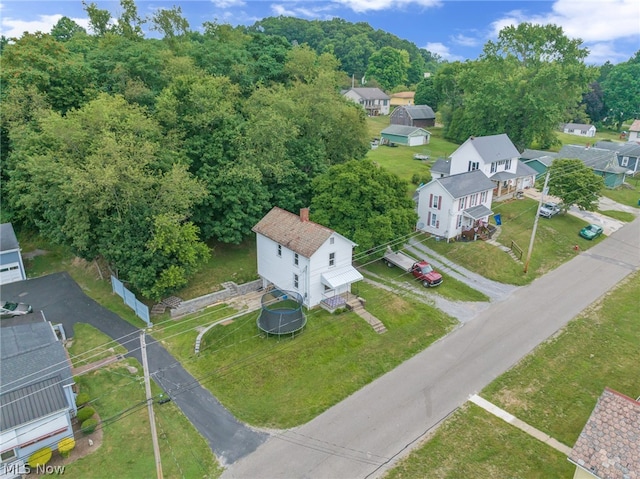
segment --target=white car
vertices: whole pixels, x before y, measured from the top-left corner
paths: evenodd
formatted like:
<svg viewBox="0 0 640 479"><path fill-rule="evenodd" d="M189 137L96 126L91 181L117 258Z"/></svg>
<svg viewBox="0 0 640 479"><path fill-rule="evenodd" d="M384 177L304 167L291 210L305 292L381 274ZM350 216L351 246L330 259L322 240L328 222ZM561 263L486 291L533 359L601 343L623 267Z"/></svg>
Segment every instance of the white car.
<svg viewBox="0 0 640 479"><path fill-rule="evenodd" d="M32 306L24 303L19 303L4 301L0 301L0 316L3 318L7 318L17 316L25 315L33 311Z"/></svg>
<svg viewBox="0 0 640 479"><path fill-rule="evenodd" d="M560 205L552 202L547 202L542 204L539 211L539 215L546 218L550 218L557 214L561 211Z"/></svg>

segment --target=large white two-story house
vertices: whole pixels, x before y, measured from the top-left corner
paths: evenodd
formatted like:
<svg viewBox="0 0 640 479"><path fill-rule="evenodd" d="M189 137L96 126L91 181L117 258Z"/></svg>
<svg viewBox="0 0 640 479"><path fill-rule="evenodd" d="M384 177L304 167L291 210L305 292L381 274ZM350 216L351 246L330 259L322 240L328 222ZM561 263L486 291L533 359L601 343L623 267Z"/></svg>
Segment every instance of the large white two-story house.
<svg viewBox="0 0 640 479"><path fill-rule="evenodd" d="M479 137L471 137L452 153L449 159L450 170L448 175L454 175L475 170L481 170L494 184L494 198L511 197L517 191L534 186L535 182L536 171L524 164L520 159L520 154L506 134Z"/></svg>
<svg viewBox="0 0 640 479"><path fill-rule="evenodd" d="M493 214L491 207L494 184L480 170L473 170L465 173L435 179L418 189L418 229L429 233L437 237L448 239L454 238L468 231L473 232L472 235L479 234L481 230L488 222L489 216Z"/></svg>
<svg viewBox="0 0 640 479"><path fill-rule="evenodd" d="M329 228L310 221L308 208L300 209L300 216L274 206L252 229L256 234L258 274L263 279L263 286L267 288L272 285L281 290L296 292L301 295L305 306L311 308L325 302L333 310L340 303L345 304L352 283L362 280L363 276L352 266L352 252L356 244Z"/></svg>

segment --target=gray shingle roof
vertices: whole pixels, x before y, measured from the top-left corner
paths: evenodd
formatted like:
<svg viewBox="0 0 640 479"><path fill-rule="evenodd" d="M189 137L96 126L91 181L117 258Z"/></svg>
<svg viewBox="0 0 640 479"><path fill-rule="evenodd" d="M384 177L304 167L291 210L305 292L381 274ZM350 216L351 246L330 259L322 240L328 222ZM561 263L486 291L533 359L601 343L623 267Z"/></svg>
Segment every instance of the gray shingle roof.
<svg viewBox="0 0 640 479"><path fill-rule="evenodd" d="M369 100L384 99L389 100L390 98L388 95L378 88L368 87L362 87L358 88L351 88L350 91L355 91L361 98Z"/></svg>
<svg viewBox="0 0 640 479"><path fill-rule="evenodd" d="M564 125L564 129L583 130L585 131L591 128L593 125L588 124L568 123Z"/></svg>
<svg viewBox="0 0 640 479"><path fill-rule="evenodd" d="M431 168L431 172L442 173L446 175L450 175L450 170L451 164L449 160L444 160L446 159L438 158L434 163Z"/></svg>
<svg viewBox="0 0 640 479"><path fill-rule="evenodd" d="M253 232L260 234L305 257L310 258L335 231L313 222L309 221L302 221L299 216L277 207L273 207L252 229Z"/></svg>
<svg viewBox="0 0 640 479"><path fill-rule="evenodd" d="M413 134L424 134L429 135L430 133L426 130L422 128L418 127L399 125L391 125L382 130L381 134L389 134L403 136L410 136Z"/></svg>
<svg viewBox="0 0 640 479"><path fill-rule="evenodd" d="M467 209L463 211L464 214L475 220L477 220L493 214L493 211L481 204L482 205L477 205Z"/></svg>
<svg viewBox="0 0 640 479"><path fill-rule="evenodd" d="M569 457L572 462L579 465L599 478L616 479L635 479L640 478L640 402L636 401L613 390L606 388L597 403L573 448Z"/></svg>
<svg viewBox="0 0 640 479"><path fill-rule="evenodd" d="M597 148L605 149L617 152L619 156L623 156L640 157L640 144L634 142L624 143L615 142L607 141L600 141L593 145Z"/></svg>
<svg viewBox="0 0 640 479"><path fill-rule="evenodd" d="M549 157L553 158L557 157L557 153L553 152L549 152L541 150L526 149L520 154L520 158L525 160L536 159L543 157Z"/></svg>
<svg viewBox="0 0 640 479"><path fill-rule="evenodd" d="M506 134L498 134L500 135L495 135L479 137L472 137L468 140L482 158L485 163L492 163L498 161L511 159L520 157L520 154L509 138Z"/></svg>
<svg viewBox="0 0 640 479"><path fill-rule="evenodd" d="M479 170L472 171L433 180L438 182L451 194L453 198L460 198L467 195L493 189L494 184L484 173Z"/></svg>
<svg viewBox="0 0 640 479"><path fill-rule="evenodd" d="M415 120L426 119L435 119L435 114L433 110L430 106L426 105L408 105L399 108L404 108L410 117Z"/></svg>
<svg viewBox="0 0 640 479"><path fill-rule="evenodd" d="M1 394L0 417L0 430L4 431L46 416L54 412L64 410L69 408L59 375L44 380L39 381L10 392Z"/></svg>
<svg viewBox="0 0 640 479"><path fill-rule="evenodd" d="M11 223L4 223L0 225L0 252L8 251L12 250L19 249L19 244L12 225Z"/></svg>
<svg viewBox="0 0 640 479"><path fill-rule="evenodd" d="M558 158L579 159L587 166L595 170L599 171L615 173L625 173L627 169L622 167L618 166L617 156L615 151L592 147L586 147L579 145L564 145L558 153Z"/></svg>

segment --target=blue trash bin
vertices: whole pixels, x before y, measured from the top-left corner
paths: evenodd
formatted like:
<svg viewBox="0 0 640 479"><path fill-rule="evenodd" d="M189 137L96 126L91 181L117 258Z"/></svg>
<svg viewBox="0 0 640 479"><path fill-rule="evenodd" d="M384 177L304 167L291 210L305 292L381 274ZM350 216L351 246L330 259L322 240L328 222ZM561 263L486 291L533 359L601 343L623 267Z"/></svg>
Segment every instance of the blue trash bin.
<svg viewBox="0 0 640 479"><path fill-rule="evenodd" d="M494 219L496 223L496 225L500 226L501 224L501 214L495 214L494 217Z"/></svg>

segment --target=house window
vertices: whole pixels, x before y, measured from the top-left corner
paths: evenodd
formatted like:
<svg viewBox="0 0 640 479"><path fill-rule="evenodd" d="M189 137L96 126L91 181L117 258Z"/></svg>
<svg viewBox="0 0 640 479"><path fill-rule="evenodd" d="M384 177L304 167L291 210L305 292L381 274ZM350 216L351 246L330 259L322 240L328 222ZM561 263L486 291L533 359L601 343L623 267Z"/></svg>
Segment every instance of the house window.
<svg viewBox="0 0 640 479"><path fill-rule="evenodd" d="M278 244L277 247L277 256L280 257L282 256L282 246Z"/></svg>
<svg viewBox="0 0 640 479"><path fill-rule="evenodd" d="M295 289L298 289L299 287L299 276L298 274L294 274L293 277L293 285Z"/></svg>
<svg viewBox="0 0 640 479"><path fill-rule="evenodd" d="M433 213L430 216L430 226L435 227L437 227L438 223L437 218L437 214Z"/></svg>
<svg viewBox="0 0 640 479"><path fill-rule="evenodd" d="M329 266L331 267L335 265L335 253L333 252L329 254Z"/></svg>
<svg viewBox="0 0 640 479"><path fill-rule="evenodd" d="M462 215L458 215L457 218L457 228L461 228L462 222Z"/></svg>
<svg viewBox="0 0 640 479"><path fill-rule="evenodd" d="M16 457L15 449L10 449L0 454L0 462L8 462L14 460Z"/></svg>
<svg viewBox="0 0 640 479"><path fill-rule="evenodd" d="M491 164L490 173L495 173L497 169L497 164L495 163L493 163Z"/></svg>
<svg viewBox="0 0 640 479"><path fill-rule="evenodd" d="M324 291L325 293L331 291L332 288L326 285L322 285L324 286Z"/></svg>
<svg viewBox="0 0 640 479"><path fill-rule="evenodd" d="M470 204L470 206L475 206L477 203L478 197L478 193L471 195Z"/></svg>
<svg viewBox="0 0 640 479"><path fill-rule="evenodd" d="M624 156L626 157L623 157L621 162L621 166L625 167L628 166L629 161L629 157L628 156Z"/></svg>
<svg viewBox="0 0 640 479"><path fill-rule="evenodd" d="M469 161L468 164L468 171L473 171L478 169L479 167L479 162L475 162Z"/></svg>
<svg viewBox="0 0 640 479"><path fill-rule="evenodd" d="M459 210L462 210L466 208L466 203L467 197L464 197L459 200Z"/></svg>
<svg viewBox="0 0 640 479"><path fill-rule="evenodd" d="M329 240L330 245L331 244L334 244L334 237L331 237Z"/></svg>
<svg viewBox="0 0 640 479"><path fill-rule="evenodd" d="M432 199L432 208L439 209L440 209L441 197L441 196L434 195Z"/></svg>
<svg viewBox="0 0 640 479"><path fill-rule="evenodd" d="M508 160L506 160L505 165L505 170L510 170L511 168L511 164L512 160L510 159Z"/></svg>
<svg viewBox="0 0 640 479"><path fill-rule="evenodd" d="M295 253L294 256L294 265L297 266L299 265L299 257L298 253Z"/></svg>
<svg viewBox="0 0 640 479"><path fill-rule="evenodd" d="M487 198L487 191L482 191L480 195L480 202L482 203L486 202Z"/></svg>

